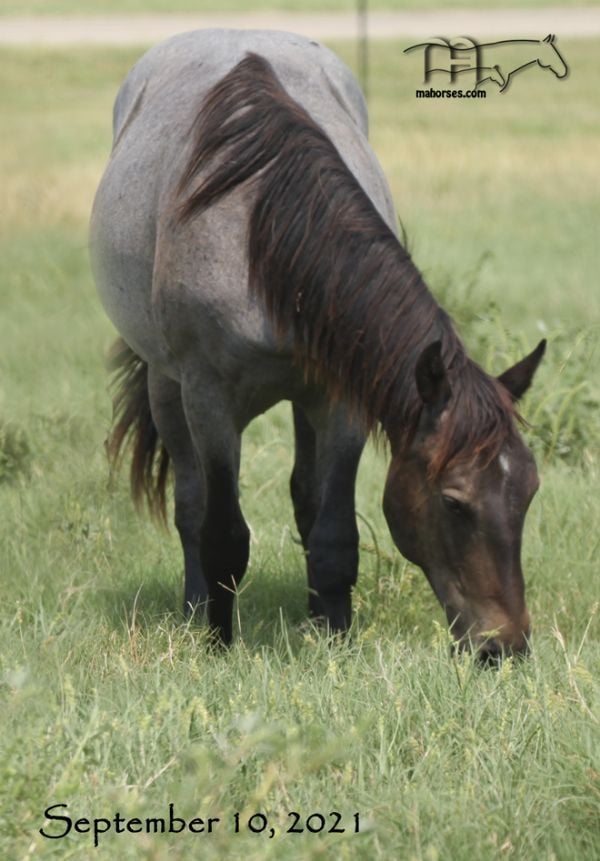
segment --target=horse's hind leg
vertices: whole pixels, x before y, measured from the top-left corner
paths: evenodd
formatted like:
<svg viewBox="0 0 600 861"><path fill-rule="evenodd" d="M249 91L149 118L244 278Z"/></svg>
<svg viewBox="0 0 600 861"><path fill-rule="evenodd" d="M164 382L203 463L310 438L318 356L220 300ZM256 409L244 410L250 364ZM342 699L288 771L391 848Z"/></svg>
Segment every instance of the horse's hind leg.
<svg viewBox="0 0 600 861"><path fill-rule="evenodd" d="M317 409L302 410L294 404L294 422L296 441L296 456L291 481L291 489L296 520L307 556L309 591L309 612L315 616L325 618L333 631L344 631L349 627L351 619L351 590L356 582L358 570L358 539L354 503L354 494L357 468L364 444L364 435L349 424L343 409L331 410L327 405Z"/></svg>
<svg viewBox="0 0 600 861"><path fill-rule="evenodd" d="M201 543L201 526L206 506L206 481L202 470L198 465L182 405L180 384L166 377L155 373L150 368L148 376L148 387L153 420L172 461L175 480L175 524L180 536L184 558L185 577L184 590L184 612L188 614L208 600L208 590L202 568L200 549Z"/></svg>

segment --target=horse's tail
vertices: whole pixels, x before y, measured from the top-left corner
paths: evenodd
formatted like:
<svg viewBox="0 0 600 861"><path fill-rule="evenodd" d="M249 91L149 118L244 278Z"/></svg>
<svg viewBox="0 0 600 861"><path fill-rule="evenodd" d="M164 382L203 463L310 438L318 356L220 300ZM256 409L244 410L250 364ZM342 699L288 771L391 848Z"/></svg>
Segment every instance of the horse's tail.
<svg viewBox="0 0 600 861"><path fill-rule="evenodd" d="M128 447L132 450L130 477L131 491L136 507L141 508L145 499L152 516L166 525L166 487L169 470L169 454L160 438L151 413L148 386L148 366L120 337L114 344L109 355L108 366L112 373L113 399L113 417L111 429L105 445L111 469L116 471Z"/></svg>

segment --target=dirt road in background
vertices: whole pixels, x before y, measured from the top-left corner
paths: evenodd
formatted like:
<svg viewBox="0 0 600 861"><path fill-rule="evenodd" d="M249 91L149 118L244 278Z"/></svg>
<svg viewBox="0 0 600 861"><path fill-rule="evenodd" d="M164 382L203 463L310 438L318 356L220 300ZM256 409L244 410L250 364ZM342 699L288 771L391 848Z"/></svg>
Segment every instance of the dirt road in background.
<svg viewBox="0 0 600 861"><path fill-rule="evenodd" d="M179 32L206 27L261 28L291 31L318 39L355 38L358 30L357 15L352 13L293 13L263 12L248 14L182 14L111 16L0 18L0 44L23 45L120 44L143 44L156 42ZM600 35L600 8L584 7L570 7L533 10L458 10L389 12L373 10L368 17L368 33L371 38L412 37L445 35L452 36L542 38L550 32L562 37L590 37Z"/></svg>

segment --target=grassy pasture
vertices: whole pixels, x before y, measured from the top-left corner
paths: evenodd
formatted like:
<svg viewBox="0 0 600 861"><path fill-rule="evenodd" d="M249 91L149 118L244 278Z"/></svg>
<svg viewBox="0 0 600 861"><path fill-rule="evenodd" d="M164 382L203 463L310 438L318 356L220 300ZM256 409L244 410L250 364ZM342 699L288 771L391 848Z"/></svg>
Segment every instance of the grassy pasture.
<svg viewBox="0 0 600 861"><path fill-rule="evenodd" d="M498 673L477 671L468 658L451 662L442 616L421 574L395 553L379 510L385 459L369 449L361 468L358 495L363 548L353 637L333 646L305 622L304 574L287 494L292 449L286 404L255 422L246 434L242 470L243 505L253 532L252 561L237 607L238 638L229 655L207 653L203 631L180 623L181 570L178 541L132 513L124 477L109 491L102 444L111 414L102 358L114 335L95 297L86 257L86 220L110 141L110 112L115 90L138 51L1 52L0 357L0 680L1 684L0 857L10 859L256 859L594 858L600 853L600 635L598 620L599 433L597 240L599 119L596 107L598 42L561 43L573 72L562 84L536 70L515 81L511 92L476 102L416 101L420 69L393 43L376 46L372 85L372 139L391 183L415 258L456 320L472 353L497 372L545 333L551 339L548 355L524 407L543 482L528 518L523 557L535 630L535 654L523 667L508 662ZM213 834L106 834L95 851L89 832L50 841L39 834L47 806L65 802L74 818L167 816L170 801L180 817L220 817ZM344 834L287 833L290 812L327 814L340 811ZM264 812L277 835L234 833L234 812L245 822L252 813ZM358 811L362 833L350 833Z"/></svg>

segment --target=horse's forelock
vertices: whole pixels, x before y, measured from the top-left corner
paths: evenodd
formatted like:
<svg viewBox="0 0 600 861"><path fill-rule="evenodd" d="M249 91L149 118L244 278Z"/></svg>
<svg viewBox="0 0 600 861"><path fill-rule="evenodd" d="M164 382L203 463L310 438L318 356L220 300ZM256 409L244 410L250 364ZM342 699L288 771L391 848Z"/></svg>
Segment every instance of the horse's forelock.
<svg viewBox="0 0 600 861"><path fill-rule="evenodd" d="M521 419L507 390L494 378L484 372L475 362L468 359L460 374L460 380L454 382L452 396L445 410L430 456L428 471L430 479L435 481L444 470L457 463L472 463L484 468L497 456L507 440L516 433L516 422Z"/></svg>

